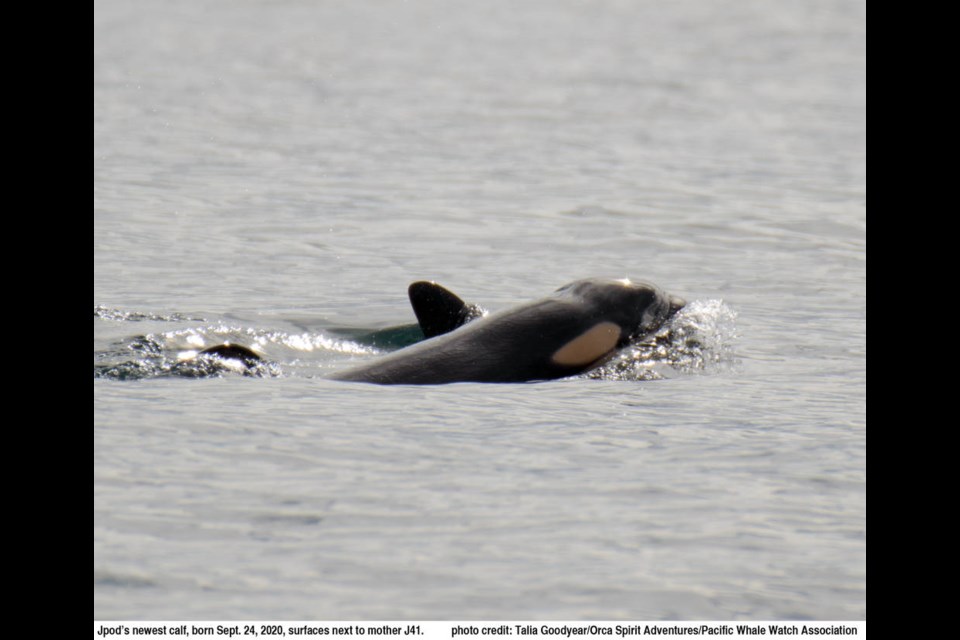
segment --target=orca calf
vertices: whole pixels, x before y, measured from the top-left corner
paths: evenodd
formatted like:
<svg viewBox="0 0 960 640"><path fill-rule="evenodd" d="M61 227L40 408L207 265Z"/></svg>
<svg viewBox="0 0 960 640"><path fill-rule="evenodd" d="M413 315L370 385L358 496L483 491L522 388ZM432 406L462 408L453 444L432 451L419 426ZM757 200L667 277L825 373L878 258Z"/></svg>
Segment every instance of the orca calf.
<svg viewBox="0 0 960 640"><path fill-rule="evenodd" d="M580 374L604 363L622 348L655 332L686 303L681 299L667 294L653 284L626 280L584 279L565 285L548 297L478 319L458 297L433 283L418 282L410 286L410 297L420 324L427 339L373 361L333 375L330 379L381 384L442 384L458 382L520 382L555 379Z"/></svg>
<svg viewBox="0 0 960 640"><path fill-rule="evenodd" d="M219 357L225 359L233 359L242 361L245 364L250 365L261 361L262 359L259 355L249 348L241 345L236 345L228 343L224 343L200 351L197 355L210 355Z"/></svg>

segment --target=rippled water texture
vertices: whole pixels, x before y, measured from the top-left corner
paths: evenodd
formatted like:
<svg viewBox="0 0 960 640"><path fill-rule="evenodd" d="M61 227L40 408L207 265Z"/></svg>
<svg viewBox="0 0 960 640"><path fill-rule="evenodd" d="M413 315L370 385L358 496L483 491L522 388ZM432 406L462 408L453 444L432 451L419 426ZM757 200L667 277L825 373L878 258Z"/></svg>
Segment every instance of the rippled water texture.
<svg viewBox="0 0 960 640"><path fill-rule="evenodd" d="M97 0L94 15L94 598L96 619L865 619L866 372L865 7L864 2L723 0L653 3L610 0L271 2ZM586 276L644 279L692 302L670 335L628 351L594 375L545 383L389 388L324 380L328 373L394 347L368 338L413 320L404 292L411 281L434 279L488 310L507 309ZM221 367L190 369L186 355L223 340L260 348L271 367L254 376Z"/></svg>

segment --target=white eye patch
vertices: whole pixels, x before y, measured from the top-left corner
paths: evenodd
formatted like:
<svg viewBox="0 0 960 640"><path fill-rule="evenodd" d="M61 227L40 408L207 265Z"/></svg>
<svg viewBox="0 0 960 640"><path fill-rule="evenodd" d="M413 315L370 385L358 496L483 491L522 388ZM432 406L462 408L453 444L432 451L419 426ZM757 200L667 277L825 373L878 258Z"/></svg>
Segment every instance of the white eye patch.
<svg viewBox="0 0 960 640"><path fill-rule="evenodd" d="M602 322L595 325L557 350L553 355L551 359L553 363L563 366L584 366L594 362L607 355L618 343L622 329L614 322Z"/></svg>

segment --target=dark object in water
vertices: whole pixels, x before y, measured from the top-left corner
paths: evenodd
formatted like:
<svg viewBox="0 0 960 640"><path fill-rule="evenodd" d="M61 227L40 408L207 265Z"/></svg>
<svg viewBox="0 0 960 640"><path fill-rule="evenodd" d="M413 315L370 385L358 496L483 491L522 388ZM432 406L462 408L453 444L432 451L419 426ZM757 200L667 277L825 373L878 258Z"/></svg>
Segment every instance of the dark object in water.
<svg viewBox="0 0 960 640"><path fill-rule="evenodd" d="M226 359L234 359L239 360L248 365L260 362L262 358L248 347L227 343L225 343L202 350L198 355L211 355Z"/></svg>

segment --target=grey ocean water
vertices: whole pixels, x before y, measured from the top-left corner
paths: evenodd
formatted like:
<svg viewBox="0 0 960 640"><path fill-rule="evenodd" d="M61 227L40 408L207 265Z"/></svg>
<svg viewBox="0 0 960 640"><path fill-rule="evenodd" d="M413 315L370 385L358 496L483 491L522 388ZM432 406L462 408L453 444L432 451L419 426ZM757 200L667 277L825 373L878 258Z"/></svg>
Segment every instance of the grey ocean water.
<svg viewBox="0 0 960 640"><path fill-rule="evenodd" d="M94 361L144 345L225 335L259 341L281 368L280 376L98 378L94 382L94 619L865 619L866 435L865 3L829 0L527 1L96 1L95 6L94 123ZM492 310L539 297L572 280L591 276L645 278L712 311L725 341L714 362L652 382L574 379L532 384L388 388L326 381L321 374L370 355L337 342L333 327L381 327L412 321L404 290L413 279L434 279Z"/></svg>

